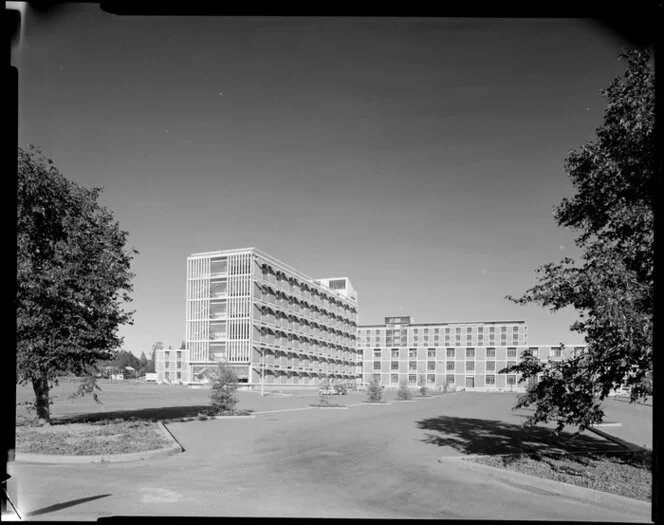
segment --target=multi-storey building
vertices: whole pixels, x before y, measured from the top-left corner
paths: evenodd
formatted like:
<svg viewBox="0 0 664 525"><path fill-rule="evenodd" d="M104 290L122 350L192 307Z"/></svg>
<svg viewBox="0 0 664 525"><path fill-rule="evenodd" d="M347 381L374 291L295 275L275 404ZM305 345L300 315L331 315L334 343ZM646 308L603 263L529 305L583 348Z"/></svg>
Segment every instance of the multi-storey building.
<svg viewBox="0 0 664 525"><path fill-rule="evenodd" d="M414 387L423 381L429 386L440 386L452 384L462 388L477 390L521 390L525 388L516 375L497 373L502 369L518 363L524 351L529 350L540 359L562 360L571 352L582 350L582 346L538 345L527 345L527 327L524 321L495 321L464 323L446 323L414 324L410 317L385 317L385 325L365 325L358 327L358 343L363 350L362 365L364 384L375 378L383 385L396 388L402 380Z"/></svg>
<svg viewBox="0 0 664 525"><path fill-rule="evenodd" d="M254 248L192 254L187 260L186 321L186 366L182 366L181 379L183 383L203 383L207 371L219 361L227 362L235 368L241 381L251 384L317 385L323 377L355 381L359 379L357 337L358 295L347 277L314 280L280 261ZM164 381L166 369L164 365L158 380ZM164 360L164 352L158 352L158 359Z"/></svg>

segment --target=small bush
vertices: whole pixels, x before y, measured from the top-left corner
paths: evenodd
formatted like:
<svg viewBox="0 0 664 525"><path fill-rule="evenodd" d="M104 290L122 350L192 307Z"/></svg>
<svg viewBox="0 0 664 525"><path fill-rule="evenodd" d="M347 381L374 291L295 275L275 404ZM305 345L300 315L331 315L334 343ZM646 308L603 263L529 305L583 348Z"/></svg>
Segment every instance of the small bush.
<svg viewBox="0 0 664 525"><path fill-rule="evenodd" d="M238 401L235 395L238 387L238 378L234 369L229 365L225 363L219 363L215 371L208 374L211 384L211 391L210 395L211 403L211 407L215 413L227 411L233 411Z"/></svg>
<svg viewBox="0 0 664 525"><path fill-rule="evenodd" d="M197 417L197 419L202 421L203 420L208 420L208 416L203 414L199 414Z"/></svg>
<svg viewBox="0 0 664 525"><path fill-rule="evenodd" d="M412 396L410 391L408 387L408 383L404 380L402 380L399 384L399 388L397 394L397 399L400 400L410 400Z"/></svg>
<svg viewBox="0 0 664 525"><path fill-rule="evenodd" d="M382 401L382 388L379 381L375 377L369 382L367 390L368 400L371 402L378 402Z"/></svg>
<svg viewBox="0 0 664 525"><path fill-rule="evenodd" d="M420 393L423 397L427 395L428 388L427 388L426 384L426 380L423 378L421 378L419 383L420 389Z"/></svg>

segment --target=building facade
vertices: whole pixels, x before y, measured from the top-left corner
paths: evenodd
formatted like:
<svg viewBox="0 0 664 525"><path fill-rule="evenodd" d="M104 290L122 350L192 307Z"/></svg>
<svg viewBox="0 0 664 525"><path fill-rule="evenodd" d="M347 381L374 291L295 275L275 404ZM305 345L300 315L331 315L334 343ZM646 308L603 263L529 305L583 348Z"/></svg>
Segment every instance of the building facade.
<svg viewBox="0 0 664 525"><path fill-rule="evenodd" d="M494 321L480 322L415 324L409 316L396 317L385 317L385 325L363 325L358 328L358 343L362 349L362 382L366 384L375 377L387 388L397 388L402 380L414 387L424 382L430 387L440 387L450 385L469 390L488 391L523 390L527 387L514 374L498 374L499 370L517 364L526 349L542 360L562 360L572 352L583 350L581 346L527 345L527 327L525 321Z"/></svg>
<svg viewBox="0 0 664 525"><path fill-rule="evenodd" d="M160 382L166 380L166 371L180 370L179 380L183 383L201 383L218 361L225 361L235 368L241 381L253 385L317 385L323 377L355 381L359 380L357 336L358 296L347 276L315 280L274 258L254 248L192 254L187 260L185 351L168 365L164 350L157 353L164 366L156 366Z"/></svg>

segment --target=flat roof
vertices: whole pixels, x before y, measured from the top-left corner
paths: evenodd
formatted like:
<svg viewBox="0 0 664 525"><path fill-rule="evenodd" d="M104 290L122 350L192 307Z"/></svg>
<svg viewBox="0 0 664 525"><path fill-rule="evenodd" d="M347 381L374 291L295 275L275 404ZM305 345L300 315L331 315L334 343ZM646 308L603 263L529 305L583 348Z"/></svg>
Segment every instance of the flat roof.
<svg viewBox="0 0 664 525"><path fill-rule="evenodd" d="M458 325L477 324L475 325L498 324L524 324L527 322L524 320L514 320L510 321L485 321L463 322L442 322L420 323L411 323L405 325L407 326L435 326ZM369 325L358 325L358 328L376 328L387 327L387 324L373 324ZM398 323L390 323L393 324L400 324Z"/></svg>

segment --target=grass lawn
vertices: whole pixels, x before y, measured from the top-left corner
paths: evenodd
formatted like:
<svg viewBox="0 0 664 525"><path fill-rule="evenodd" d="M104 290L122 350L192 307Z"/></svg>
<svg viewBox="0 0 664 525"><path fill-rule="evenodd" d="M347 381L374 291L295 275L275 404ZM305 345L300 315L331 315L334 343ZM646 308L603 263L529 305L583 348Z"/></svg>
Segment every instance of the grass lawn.
<svg viewBox="0 0 664 525"><path fill-rule="evenodd" d="M58 455L101 455L131 453L163 448L172 443L160 432L156 423L149 421L139 421L111 420L97 422L56 424L48 426L40 426L32 424L18 424L16 428L16 452L27 453Z"/></svg>
<svg viewBox="0 0 664 525"><path fill-rule="evenodd" d="M473 460L483 464L541 477L645 501L651 501L652 491L652 450L642 452L612 453L556 454L495 456Z"/></svg>

